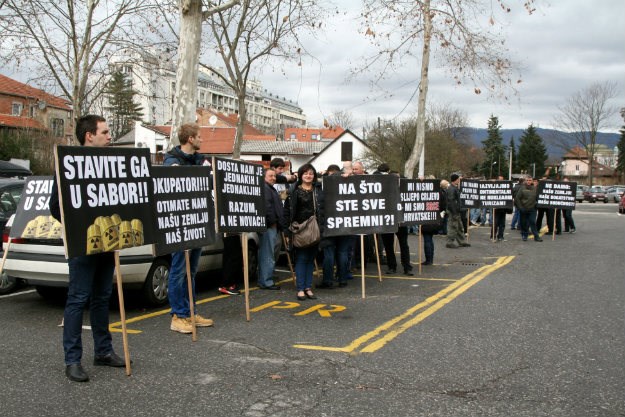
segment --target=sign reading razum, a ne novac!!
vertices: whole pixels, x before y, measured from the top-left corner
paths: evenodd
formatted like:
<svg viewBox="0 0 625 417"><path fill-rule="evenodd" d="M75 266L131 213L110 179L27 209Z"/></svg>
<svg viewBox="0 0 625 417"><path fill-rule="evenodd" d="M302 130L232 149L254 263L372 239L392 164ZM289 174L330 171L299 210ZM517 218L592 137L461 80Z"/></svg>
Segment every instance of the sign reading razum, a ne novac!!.
<svg viewBox="0 0 625 417"><path fill-rule="evenodd" d="M261 165L248 163L241 161L217 158L213 158L213 169L215 188L216 223L218 232L230 233L251 232L266 232L266 212L264 196L264 170Z"/></svg>

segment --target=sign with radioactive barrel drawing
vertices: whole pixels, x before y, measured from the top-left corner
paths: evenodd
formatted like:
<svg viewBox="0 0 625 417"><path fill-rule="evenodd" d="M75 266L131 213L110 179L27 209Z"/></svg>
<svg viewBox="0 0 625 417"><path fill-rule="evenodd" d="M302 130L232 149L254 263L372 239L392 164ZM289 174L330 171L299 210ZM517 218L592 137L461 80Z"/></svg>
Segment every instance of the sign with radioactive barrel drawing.
<svg viewBox="0 0 625 417"><path fill-rule="evenodd" d="M44 240L53 239L62 239L61 233L62 227L60 223L50 215L50 209L49 204L54 180L52 176L31 176L26 179L24 188L15 215L12 227L10 233L11 238L39 239Z"/></svg>
<svg viewBox="0 0 625 417"><path fill-rule="evenodd" d="M57 146L55 151L57 175L59 186L59 199L63 220L66 256L73 257L113 251L135 246L154 243L154 218L152 206L153 186L150 176L150 155L148 149L137 149L79 146Z"/></svg>

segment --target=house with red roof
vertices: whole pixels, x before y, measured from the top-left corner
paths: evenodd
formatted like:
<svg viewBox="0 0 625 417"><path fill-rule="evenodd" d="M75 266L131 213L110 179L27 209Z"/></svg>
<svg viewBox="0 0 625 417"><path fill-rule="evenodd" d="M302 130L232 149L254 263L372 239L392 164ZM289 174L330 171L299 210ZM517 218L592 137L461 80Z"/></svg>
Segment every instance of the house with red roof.
<svg viewBox="0 0 625 417"><path fill-rule="evenodd" d="M0 74L0 130L22 130L35 131L59 141L70 143L73 133L73 112L69 101Z"/></svg>

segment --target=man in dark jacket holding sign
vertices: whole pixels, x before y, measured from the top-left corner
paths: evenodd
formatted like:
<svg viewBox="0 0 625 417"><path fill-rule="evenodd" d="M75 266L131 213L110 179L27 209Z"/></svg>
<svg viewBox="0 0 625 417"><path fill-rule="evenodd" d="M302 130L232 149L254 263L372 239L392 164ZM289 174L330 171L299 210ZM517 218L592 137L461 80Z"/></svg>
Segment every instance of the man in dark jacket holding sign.
<svg viewBox="0 0 625 417"><path fill-rule="evenodd" d="M112 279L115 266L113 252L105 252L96 254L72 257L68 259L69 273L69 282L67 299L64 312L63 327L63 344L67 378L76 382L86 382L90 378L81 366L83 313L89 304L91 326L94 343L94 366L125 367L125 360L117 355L113 350L111 334L109 330L109 302L112 290ZM76 121L76 136L82 146L104 147L109 145L111 137L106 120L102 116L86 115ZM59 200L58 187L54 184L50 199L50 212L55 219L62 222Z"/></svg>
<svg viewBox="0 0 625 417"><path fill-rule="evenodd" d="M454 173L450 177L450 185L447 189L447 204L446 213L448 217L448 231L446 248L452 248L467 247L471 245L466 242L461 216L461 209L460 192L458 188L461 178L459 175Z"/></svg>
<svg viewBox="0 0 625 417"><path fill-rule="evenodd" d="M259 249L259 271L258 284L261 289L272 290L278 290L281 288L275 284L273 277L276 258L276 249L281 243L281 226L284 221L282 200L274 186L276 182L276 171L270 168L265 171L265 190L266 221L267 231L260 234Z"/></svg>
<svg viewBox="0 0 625 417"><path fill-rule="evenodd" d="M194 300L190 301L186 279L186 266L185 251L173 252L168 283L168 295L172 318L170 329L177 332L187 334L192 333L193 329L190 314L190 302L195 302L195 280L202 248L200 247L189 250L189 266L192 282ZM179 145L166 154L163 165L167 166L186 165L203 165L204 157L197 152L200 148L202 141L198 125L194 123L182 125L178 131ZM203 317L196 313L194 318L197 327L208 327L213 325L213 320Z"/></svg>

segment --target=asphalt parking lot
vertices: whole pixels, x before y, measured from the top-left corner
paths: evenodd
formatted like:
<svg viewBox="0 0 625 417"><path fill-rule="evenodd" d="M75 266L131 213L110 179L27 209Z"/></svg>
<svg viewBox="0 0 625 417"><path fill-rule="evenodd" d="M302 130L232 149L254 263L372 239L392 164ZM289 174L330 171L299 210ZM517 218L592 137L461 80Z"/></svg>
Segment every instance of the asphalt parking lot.
<svg viewBox="0 0 625 417"><path fill-rule="evenodd" d="M616 204L594 205L581 203L574 214L578 233L544 237L544 242L522 242L516 231L506 230L506 242L492 243L486 227L470 228L470 248L446 249L443 237L435 237L435 265L418 269L418 239L409 237L415 276L383 275L380 282L375 264L367 263L364 299L360 274L345 289L317 290L318 300L297 301L287 265L280 266L281 291L250 290L251 321L246 320L244 297L219 295L211 282L199 285L198 312L215 320L215 327L198 329L197 339L170 331L168 309L146 309L129 295L125 301L130 355L134 358L130 377L121 369L93 367L89 329L84 329L85 356L82 362L92 381L83 385L65 379L61 341L62 304L44 302L30 287L0 298L3 390L0 394L3 415L143 415L340 416L347 415L380 416L439 415L624 416L625 311L624 258L625 216L616 216ZM118 307L112 306L111 315L114 343L119 354L122 349Z"/></svg>

